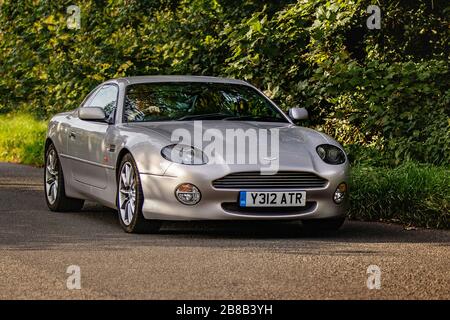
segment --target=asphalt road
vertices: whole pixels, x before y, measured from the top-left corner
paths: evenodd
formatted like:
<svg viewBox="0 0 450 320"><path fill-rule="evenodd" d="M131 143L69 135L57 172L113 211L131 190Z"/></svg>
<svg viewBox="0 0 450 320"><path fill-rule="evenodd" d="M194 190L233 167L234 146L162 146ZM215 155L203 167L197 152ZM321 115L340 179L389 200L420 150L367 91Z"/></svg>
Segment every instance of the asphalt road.
<svg viewBox="0 0 450 320"><path fill-rule="evenodd" d="M450 232L439 230L406 230L401 226L378 223L348 222L340 232L331 236L310 237L302 233L301 227L294 223L166 223L159 235L132 235L122 232L114 211L89 203L79 213L53 213L46 209L41 183L43 170L26 166L0 163L0 299L60 299L84 298L93 299L281 299L450 299ZM377 265L381 271L381 288L370 290L366 286L368 265ZM80 266L81 290L69 290L66 285L68 276L67 268L72 265Z"/></svg>

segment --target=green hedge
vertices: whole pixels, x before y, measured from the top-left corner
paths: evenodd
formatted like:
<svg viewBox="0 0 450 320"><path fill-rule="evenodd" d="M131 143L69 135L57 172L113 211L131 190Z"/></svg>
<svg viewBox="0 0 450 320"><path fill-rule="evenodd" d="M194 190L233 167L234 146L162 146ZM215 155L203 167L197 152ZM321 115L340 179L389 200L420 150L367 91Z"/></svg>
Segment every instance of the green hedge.
<svg viewBox="0 0 450 320"><path fill-rule="evenodd" d="M349 213L350 218L375 221L389 221L417 226L441 228L448 229L450 220L450 168L425 165L420 165L412 163L406 163L394 169L359 166L352 169L352 180L350 185L351 205Z"/></svg>
<svg viewBox="0 0 450 320"><path fill-rule="evenodd" d="M310 79L308 97L311 108L320 114L321 125L327 132L336 137L347 147L353 162L364 162L379 165L397 165L404 161L412 160L424 163L438 164L450 164L450 71L448 63L440 60L430 60L425 62L397 62L389 64L373 61L362 67L355 63L343 64L338 63L326 65L327 75L317 72ZM326 113L320 109L327 104Z"/></svg>
<svg viewBox="0 0 450 320"><path fill-rule="evenodd" d="M409 160L440 165L450 164L450 105L448 44L450 37L448 30L449 2L444 0L394 1L377 1L382 11L382 30L367 30L366 25L368 0L329 1L325 0L263 2L247 0L237 2L229 0L158 0L150 1L116 0L104 1L84 0L76 1L81 9L81 30L69 30L66 25L66 8L73 3L65 0L50 1L2 0L0 14L0 114L20 110L45 118L58 112L76 107L84 96L98 83L109 78L143 74L203 74L246 79L263 89L284 108L299 105L308 107L313 117L309 125L333 135L348 148L352 161L383 166L394 166Z"/></svg>

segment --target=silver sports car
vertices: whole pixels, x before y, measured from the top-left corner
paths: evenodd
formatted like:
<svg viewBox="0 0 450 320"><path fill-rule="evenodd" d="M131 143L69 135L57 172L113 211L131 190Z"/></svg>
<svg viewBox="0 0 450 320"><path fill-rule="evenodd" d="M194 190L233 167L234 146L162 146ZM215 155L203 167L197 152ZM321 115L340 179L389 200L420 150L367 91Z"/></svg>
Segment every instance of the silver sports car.
<svg viewBox="0 0 450 320"><path fill-rule="evenodd" d="M51 211L73 211L81 209L85 200L96 201L108 207L117 209L120 223L126 232L157 232L163 220L300 220L307 230L336 230L343 224L348 203L348 188L349 162L341 145L325 134L295 124L309 117L304 108L292 108L287 115L260 91L244 81L211 77L183 76L143 76L109 80L101 84L90 93L76 110L55 115L50 121L45 144L45 199Z"/></svg>

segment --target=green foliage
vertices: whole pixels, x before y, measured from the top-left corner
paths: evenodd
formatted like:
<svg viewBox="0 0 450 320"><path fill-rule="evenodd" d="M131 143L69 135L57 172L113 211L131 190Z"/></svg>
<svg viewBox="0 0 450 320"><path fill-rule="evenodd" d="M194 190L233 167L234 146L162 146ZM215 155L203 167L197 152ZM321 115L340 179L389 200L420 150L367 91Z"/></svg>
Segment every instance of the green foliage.
<svg viewBox="0 0 450 320"><path fill-rule="evenodd" d="M58 112L76 108L87 93L100 82L113 77L148 74L190 74L224 76L249 80L286 109L297 105L306 106L312 116L310 125L335 137L348 148L353 163L394 166L408 160L444 165L450 164L449 50L450 34L448 27L449 2L444 0L394 1L376 1L382 11L382 30L367 30L367 7L373 0L308 0L300 1L288 0L267 2L245 0L238 3L230 0L113 0L105 1L83 0L77 2L81 9L81 30L68 30L66 23L66 8L73 3L69 1L3 0L0 11L0 114L18 110L46 118Z"/></svg>
<svg viewBox="0 0 450 320"><path fill-rule="evenodd" d="M396 62L389 64L377 61L369 62L364 67L354 63L343 64L338 62L329 64L323 63L321 72L317 71L308 81L307 104L320 115L321 127L346 145L353 145L374 149L382 155L379 160L379 164L394 165L410 160L436 164L450 163L450 93L449 84L450 74L447 61L430 60L425 62ZM352 155L353 160L364 161L364 156L355 157ZM325 105L326 111L321 110ZM323 91L325 85L327 90Z"/></svg>
<svg viewBox="0 0 450 320"><path fill-rule="evenodd" d="M351 203L349 214L351 218L376 221L381 220L426 227L449 228L450 214L450 195L449 191L450 181L450 172L448 168L406 163L393 169L358 166L352 170L352 179L350 187Z"/></svg>
<svg viewBox="0 0 450 320"><path fill-rule="evenodd" d="M43 165L44 153L44 147L47 125L46 127L46 122L37 120L32 115L0 115L0 161L14 162L26 164L39 165Z"/></svg>

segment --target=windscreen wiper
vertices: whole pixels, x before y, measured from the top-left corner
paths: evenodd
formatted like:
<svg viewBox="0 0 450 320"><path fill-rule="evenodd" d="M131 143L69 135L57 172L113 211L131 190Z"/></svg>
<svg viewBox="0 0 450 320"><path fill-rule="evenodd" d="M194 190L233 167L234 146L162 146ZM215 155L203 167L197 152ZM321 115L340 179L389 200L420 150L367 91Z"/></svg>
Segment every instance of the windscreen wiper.
<svg viewBox="0 0 450 320"><path fill-rule="evenodd" d="M177 121L192 120L199 120L212 119L221 120L231 116L229 114L219 113L212 113L210 114L205 114L191 115L187 115L177 119Z"/></svg>
<svg viewBox="0 0 450 320"><path fill-rule="evenodd" d="M248 115L250 116L236 116L223 118L222 120L239 121L254 121L273 122L285 122L285 120L280 118L267 116L252 116Z"/></svg>

